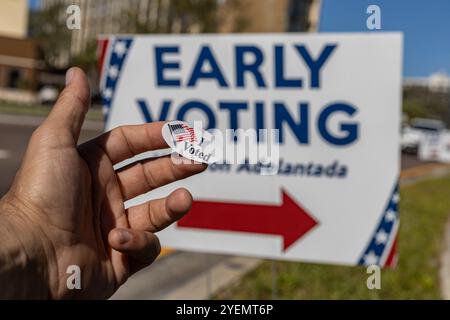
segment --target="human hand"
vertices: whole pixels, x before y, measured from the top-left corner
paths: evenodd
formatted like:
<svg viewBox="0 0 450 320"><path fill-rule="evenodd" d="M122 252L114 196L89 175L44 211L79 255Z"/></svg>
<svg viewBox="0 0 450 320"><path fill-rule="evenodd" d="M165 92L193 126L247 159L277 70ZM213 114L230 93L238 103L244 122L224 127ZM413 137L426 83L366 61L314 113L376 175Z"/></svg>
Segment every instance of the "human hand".
<svg viewBox="0 0 450 320"><path fill-rule="evenodd" d="M169 156L137 162L115 172L113 165L142 152L168 147L161 136L162 122L117 128L79 146L77 142L85 115L90 103L89 87L83 71L73 67L67 74L66 87L46 120L33 133L22 163L10 190L0 201L0 282L2 286L0 297L67 298L108 298L132 274L153 262L160 252L160 245L155 233L179 219L191 208L192 197L186 189L178 189L165 198L156 200L124 210L124 201L161 186L203 171L207 167L202 164L174 164ZM68 290L66 283L68 265L78 265L81 270L81 290Z"/></svg>

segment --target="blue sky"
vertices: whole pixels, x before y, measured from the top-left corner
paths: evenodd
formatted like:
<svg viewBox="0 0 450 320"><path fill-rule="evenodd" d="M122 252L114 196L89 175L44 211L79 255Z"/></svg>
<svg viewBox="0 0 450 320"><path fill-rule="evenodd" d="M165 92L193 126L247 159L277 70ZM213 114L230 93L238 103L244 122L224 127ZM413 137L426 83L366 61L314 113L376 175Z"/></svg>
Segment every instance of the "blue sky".
<svg viewBox="0 0 450 320"><path fill-rule="evenodd" d="M30 8L33 9L37 8L38 4L39 6L39 1L41 0L28 0Z"/></svg>
<svg viewBox="0 0 450 320"><path fill-rule="evenodd" d="M441 71L450 73L450 0L323 0L319 30L323 32L368 31L366 25L367 16L366 9L371 3L379 6L381 10L381 31L404 31L404 77L420 77L427 76L434 72Z"/></svg>

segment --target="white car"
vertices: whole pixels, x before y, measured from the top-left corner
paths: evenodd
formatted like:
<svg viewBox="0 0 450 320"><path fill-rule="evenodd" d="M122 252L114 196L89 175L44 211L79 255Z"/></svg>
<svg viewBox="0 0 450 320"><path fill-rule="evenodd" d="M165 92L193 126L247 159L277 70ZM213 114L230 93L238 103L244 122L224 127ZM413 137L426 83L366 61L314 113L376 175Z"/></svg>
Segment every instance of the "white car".
<svg viewBox="0 0 450 320"><path fill-rule="evenodd" d="M57 88L52 86L44 86L39 90L38 95L38 102L41 104L54 104L58 98L59 92Z"/></svg>
<svg viewBox="0 0 450 320"><path fill-rule="evenodd" d="M409 152L417 152L420 141L423 135L432 133L438 134L444 130L445 130L445 125L443 121L439 120L418 118L412 120L410 126L406 126L402 128L401 141L401 145L402 151Z"/></svg>

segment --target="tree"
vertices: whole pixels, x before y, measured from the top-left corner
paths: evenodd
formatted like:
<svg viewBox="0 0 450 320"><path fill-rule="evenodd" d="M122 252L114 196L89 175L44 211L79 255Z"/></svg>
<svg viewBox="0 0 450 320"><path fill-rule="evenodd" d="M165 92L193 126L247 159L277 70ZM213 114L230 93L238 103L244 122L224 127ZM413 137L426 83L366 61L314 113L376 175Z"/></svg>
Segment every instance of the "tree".
<svg viewBox="0 0 450 320"><path fill-rule="evenodd" d="M53 5L45 9L34 11L32 11L30 18L30 36L39 42L42 52L43 58L48 68L58 68L61 57L61 52L67 52L68 55L70 50L67 50L71 43L71 36L69 31L65 26L65 16L61 14L65 9L64 3L56 3Z"/></svg>
<svg viewBox="0 0 450 320"><path fill-rule="evenodd" d="M416 87L410 87L403 90L403 112L411 119L419 117L424 118L439 119L444 121L450 127L450 92L431 92L428 88Z"/></svg>

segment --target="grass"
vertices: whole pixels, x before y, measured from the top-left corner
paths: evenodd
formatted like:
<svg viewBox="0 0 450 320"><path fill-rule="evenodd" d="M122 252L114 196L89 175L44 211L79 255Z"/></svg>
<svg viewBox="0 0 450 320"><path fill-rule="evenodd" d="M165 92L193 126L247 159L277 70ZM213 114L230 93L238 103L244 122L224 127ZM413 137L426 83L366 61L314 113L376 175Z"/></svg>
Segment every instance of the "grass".
<svg viewBox="0 0 450 320"><path fill-rule="evenodd" d="M0 114L26 115L30 116L43 117L47 116L51 109L51 106L36 105L22 104L0 101ZM101 110L98 108L91 108L87 114L86 119L94 121L102 121L103 117Z"/></svg>
<svg viewBox="0 0 450 320"><path fill-rule="evenodd" d="M285 262L275 262L278 273L277 281L278 287L278 298L286 299L441 299L439 280L439 257L444 231L445 224L450 215L450 177L423 181L416 184L402 187L401 192L400 210L401 218L399 241L399 261L396 269L382 269L381 280L382 289L378 290L368 290L366 286L367 275L364 267L351 267ZM271 286L271 261L265 261L256 269L241 279L239 283L216 296L220 299L270 299L272 295Z"/></svg>

